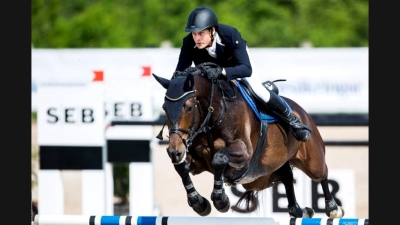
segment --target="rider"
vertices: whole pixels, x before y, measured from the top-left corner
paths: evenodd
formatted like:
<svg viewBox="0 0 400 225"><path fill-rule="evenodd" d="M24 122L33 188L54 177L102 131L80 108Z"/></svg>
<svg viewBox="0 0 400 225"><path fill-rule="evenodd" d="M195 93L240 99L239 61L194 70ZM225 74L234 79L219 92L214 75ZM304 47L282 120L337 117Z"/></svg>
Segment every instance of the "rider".
<svg viewBox="0 0 400 225"><path fill-rule="evenodd" d="M293 115L284 100L272 91L268 91L262 84L259 75L252 66L253 62L250 56L246 41L241 36L238 30L231 26L219 23L216 14L209 7L197 7L189 14L185 31L190 33L183 38L183 43L181 47L179 58L174 74L176 76L194 63L196 66L205 62L213 62L219 66L202 65L200 69L206 73L209 79L222 77L229 81L239 78L245 78L252 88L256 95L265 102L265 106L273 112L277 116L290 125L296 139L305 142L310 136L311 129L304 125L298 118Z"/></svg>

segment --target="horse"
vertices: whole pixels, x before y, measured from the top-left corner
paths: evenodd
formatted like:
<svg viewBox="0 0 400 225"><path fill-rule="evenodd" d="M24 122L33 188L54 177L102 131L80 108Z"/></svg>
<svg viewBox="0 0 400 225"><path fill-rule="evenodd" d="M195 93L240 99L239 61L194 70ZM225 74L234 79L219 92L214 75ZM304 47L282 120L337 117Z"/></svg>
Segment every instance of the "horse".
<svg viewBox="0 0 400 225"><path fill-rule="evenodd" d="M213 190L211 194L213 205L219 212L224 213L230 209L230 198L225 194L224 185L233 186L241 184L245 190L234 207L239 208L244 212L250 212L260 191L271 187L278 182L282 182L285 188L288 202L288 212L291 218L312 218L315 212L312 208L308 207L301 208L296 199L294 188L294 179L292 170L297 167L308 176L312 181L321 183L325 201L325 213L330 218L340 218L344 216L344 209L337 204L329 189L328 182L328 169L325 159L325 145L315 123L308 113L298 104L289 98L280 95L287 103L295 116L312 129L309 139L305 143L296 140L289 127L271 115L260 103L260 99L255 96L245 79L237 79L233 81L227 81L223 79L208 79L198 67L188 67L181 76L174 76L170 79L152 74L156 80L166 91L162 107L166 116L166 120L157 138L162 139L163 128L167 125L169 133L168 137L167 152L176 171L179 175L186 192L189 206L200 216L208 216L211 211L211 205L209 201L198 193L189 175L196 175L206 171L214 175ZM277 91L277 87L272 82L268 81L275 88L268 91Z"/></svg>

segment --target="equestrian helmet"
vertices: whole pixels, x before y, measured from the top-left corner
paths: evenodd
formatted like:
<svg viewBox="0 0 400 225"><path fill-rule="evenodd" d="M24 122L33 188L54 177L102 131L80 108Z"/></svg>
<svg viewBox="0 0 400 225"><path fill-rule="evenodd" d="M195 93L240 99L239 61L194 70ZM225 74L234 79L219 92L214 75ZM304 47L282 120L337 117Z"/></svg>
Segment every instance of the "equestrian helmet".
<svg viewBox="0 0 400 225"><path fill-rule="evenodd" d="M197 32L214 26L216 27L218 26L218 22L217 17L213 10L207 7L198 7L192 11L189 15L187 22L187 25L185 29L186 32Z"/></svg>

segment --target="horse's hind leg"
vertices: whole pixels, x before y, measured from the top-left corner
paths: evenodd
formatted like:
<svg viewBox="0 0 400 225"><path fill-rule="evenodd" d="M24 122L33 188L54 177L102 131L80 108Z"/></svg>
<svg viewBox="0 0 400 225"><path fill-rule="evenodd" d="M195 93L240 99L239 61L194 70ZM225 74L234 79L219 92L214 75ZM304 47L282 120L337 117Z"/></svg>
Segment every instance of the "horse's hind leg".
<svg viewBox="0 0 400 225"><path fill-rule="evenodd" d="M275 172L275 175L279 176L281 180L285 187L288 202L288 206L289 214L291 217L298 218L309 218L313 217L314 214L314 210L310 208L306 207L303 210L298 204L295 196L294 185L293 186L294 180L293 173L289 163L290 162L286 162L284 165Z"/></svg>
<svg viewBox="0 0 400 225"><path fill-rule="evenodd" d="M331 218L342 218L344 215L344 210L342 207L338 206L330 192L327 177L320 182L320 183L322 187L325 199L325 205L326 215Z"/></svg>
<svg viewBox="0 0 400 225"><path fill-rule="evenodd" d="M194 187L194 186L189 174L189 166L190 165L185 162L182 163L174 166L175 169L181 178L187 194L189 206L193 208L193 210L201 216L206 216L210 214L211 210L211 206L208 200L203 197L198 193Z"/></svg>
<svg viewBox="0 0 400 225"><path fill-rule="evenodd" d="M325 201L325 211L327 216L331 218L342 218L344 215L344 209L340 206L338 206L331 193L329 189L329 187L327 175L327 167L323 158L322 159L314 160L315 161L316 161L318 165L313 165L313 166L302 164L297 164L296 167L301 168L301 170L311 178L314 182L318 182L321 184L324 195ZM309 169L312 168L313 170Z"/></svg>
<svg viewBox="0 0 400 225"><path fill-rule="evenodd" d="M223 212L223 213L228 211L230 207L230 202L228 197L225 193L225 191L223 187L224 182L223 181L223 173L227 165L229 160L227 155L223 152L226 152L222 150L222 151L217 152L214 156L212 161L212 165L214 169L214 185L213 190L211 195L211 199L213 202L214 206L218 211Z"/></svg>

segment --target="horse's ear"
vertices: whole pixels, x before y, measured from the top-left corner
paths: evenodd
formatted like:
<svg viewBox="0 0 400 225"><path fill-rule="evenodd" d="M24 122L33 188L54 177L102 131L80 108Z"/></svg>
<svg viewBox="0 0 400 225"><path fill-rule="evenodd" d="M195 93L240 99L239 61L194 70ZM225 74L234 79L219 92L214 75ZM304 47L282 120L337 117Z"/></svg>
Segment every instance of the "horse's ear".
<svg viewBox="0 0 400 225"><path fill-rule="evenodd" d="M170 84L170 80L166 79L167 78L160 77L156 75L153 73L152 72L153 77L166 89L168 89L168 88Z"/></svg>
<svg viewBox="0 0 400 225"><path fill-rule="evenodd" d="M184 91L185 92L193 90L194 86L194 75L192 73L188 73L187 77L186 77L183 89Z"/></svg>

